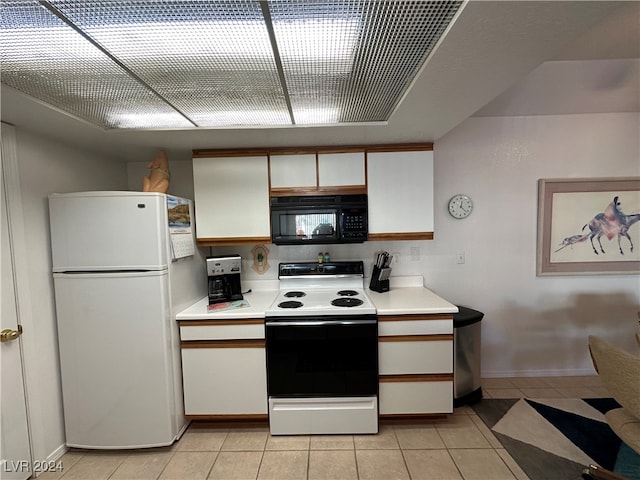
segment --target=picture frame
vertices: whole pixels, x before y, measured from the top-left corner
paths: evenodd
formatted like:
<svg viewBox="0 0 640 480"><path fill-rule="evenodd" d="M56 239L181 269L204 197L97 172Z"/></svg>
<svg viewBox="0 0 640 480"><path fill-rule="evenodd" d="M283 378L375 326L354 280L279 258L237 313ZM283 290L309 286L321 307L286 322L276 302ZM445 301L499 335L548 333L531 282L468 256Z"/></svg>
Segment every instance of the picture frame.
<svg viewBox="0 0 640 480"><path fill-rule="evenodd" d="M568 275L635 274L640 273L640 177L611 178L538 179L537 276L556 275Z"/></svg>

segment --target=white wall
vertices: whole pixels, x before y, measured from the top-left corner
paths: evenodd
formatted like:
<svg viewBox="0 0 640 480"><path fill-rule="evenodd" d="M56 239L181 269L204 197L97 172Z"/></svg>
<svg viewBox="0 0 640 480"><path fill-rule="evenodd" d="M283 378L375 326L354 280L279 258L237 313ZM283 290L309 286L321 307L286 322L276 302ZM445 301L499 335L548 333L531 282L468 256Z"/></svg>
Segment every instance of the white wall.
<svg viewBox="0 0 640 480"><path fill-rule="evenodd" d="M466 264L424 271L426 282L452 301L471 306L486 313L483 323L483 373L488 376L520 374L576 374L593 372L586 344L587 334L600 334L629 349L636 347L634 335L638 328L637 314L640 302L640 280L638 275L536 277L537 179L544 178L640 176L640 125L638 113L551 116L471 118L436 143L436 197L440 209L436 214L436 240L426 248L427 254L442 254L465 251ZM447 198L459 191L471 194L476 207L474 213L465 221L452 220L444 211ZM586 243L576 247L590 248Z"/></svg>
<svg viewBox="0 0 640 480"><path fill-rule="evenodd" d="M127 186L126 165L112 160L100 158L16 128L17 155L24 220L24 227L28 272L17 272L26 283L32 301L23 311L28 313L28 318L21 318L24 328L23 342L28 372L28 389L34 459L43 460L61 451L64 445L64 432L55 311L52 280L47 195L53 192L66 192L86 190L125 190Z"/></svg>
<svg viewBox="0 0 640 480"><path fill-rule="evenodd" d="M275 279L278 261L314 260L319 250L329 250L333 259L364 259L369 273L374 251L383 248L399 257L400 262L393 267L393 275L423 275L426 286L456 305L464 305L486 313L482 325L482 376L594 374L587 350L587 334L599 334L628 349L636 349L634 335L638 328L637 312L640 308L640 280L639 275L536 277L537 184L538 178L566 178L640 175L639 114L589 114L584 115L471 118L435 143L435 238L431 241L392 242L368 242L362 245L293 247L268 245L271 270L261 277L251 270L251 247L227 247L210 250L214 254L237 252L244 256L244 279ZM468 193L474 201L475 212L465 220L455 220L447 214L447 200L456 193ZM465 264L456 263L457 252L465 252Z"/></svg>

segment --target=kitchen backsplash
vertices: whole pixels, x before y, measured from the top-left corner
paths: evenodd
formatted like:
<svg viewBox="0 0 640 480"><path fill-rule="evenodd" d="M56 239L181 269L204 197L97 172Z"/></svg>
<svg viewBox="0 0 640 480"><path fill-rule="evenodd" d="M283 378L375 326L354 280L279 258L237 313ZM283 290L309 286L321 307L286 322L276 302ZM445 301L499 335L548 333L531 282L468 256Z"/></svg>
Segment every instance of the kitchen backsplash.
<svg viewBox="0 0 640 480"><path fill-rule="evenodd" d="M433 243L429 241L399 241L395 242L366 242L362 244L342 245L277 246L272 244L265 245L268 253L266 260L270 267L261 276L252 267L254 262L252 250L255 246L243 246L213 247L205 250L208 255L219 255L235 253L239 254L243 260L243 280L272 280L277 279L278 264L282 262L295 261L317 261L319 252L329 252L331 261L352 260L363 260L365 265L365 276L370 276L376 252L384 249L395 257L392 264L393 269L392 276L413 275L423 275L430 269L436 270L443 267L438 264L454 264L454 258L441 258L433 251Z"/></svg>

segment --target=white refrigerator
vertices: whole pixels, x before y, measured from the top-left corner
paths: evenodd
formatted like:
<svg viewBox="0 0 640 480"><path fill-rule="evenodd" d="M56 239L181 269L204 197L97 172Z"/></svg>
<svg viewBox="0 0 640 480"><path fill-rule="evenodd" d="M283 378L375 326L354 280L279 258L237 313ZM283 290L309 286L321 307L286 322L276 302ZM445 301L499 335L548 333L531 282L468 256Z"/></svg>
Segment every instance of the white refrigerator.
<svg viewBox="0 0 640 480"><path fill-rule="evenodd" d="M192 224L193 208L191 201L159 193L107 191L49 195L49 204L53 270L66 438L67 446L94 449L142 448L169 445L181 436L187 424L184 415L178 328L174 314L206 295L206 275L204 259L195 246Z"/></svg>

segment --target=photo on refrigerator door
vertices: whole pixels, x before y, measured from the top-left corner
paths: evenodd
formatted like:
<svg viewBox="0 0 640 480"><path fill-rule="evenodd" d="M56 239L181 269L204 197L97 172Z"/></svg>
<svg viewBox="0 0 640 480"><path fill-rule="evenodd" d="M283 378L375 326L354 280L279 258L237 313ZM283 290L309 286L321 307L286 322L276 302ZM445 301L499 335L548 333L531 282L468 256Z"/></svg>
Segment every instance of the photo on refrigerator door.
<svg viewBox="0 0 640 480"><path fill-rule="evenodd" d="M167 197L169 227L173 229L180 228L191 229L191 221L189 204L189 200L169 195Z"/></svg>

